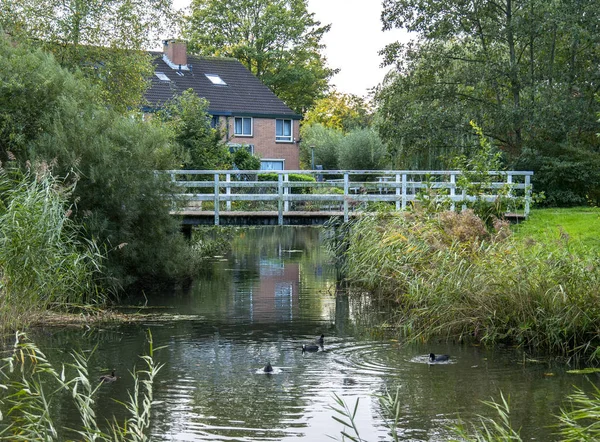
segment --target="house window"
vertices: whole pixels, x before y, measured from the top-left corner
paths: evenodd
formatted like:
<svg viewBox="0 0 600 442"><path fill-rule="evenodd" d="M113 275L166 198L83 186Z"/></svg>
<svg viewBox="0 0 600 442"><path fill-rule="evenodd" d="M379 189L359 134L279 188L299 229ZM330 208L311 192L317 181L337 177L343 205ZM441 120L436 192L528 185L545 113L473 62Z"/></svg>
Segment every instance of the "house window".
<svg viewBox="0 0 600 442"><path fill-rule="evenodd" d="M210 121L211 128L216 129L218 129L220 126L220 117L217 115L212 115L211 118L211 123Z"/></svg>
<svg viewBox="0 0 600 442"><path fill-rule="evenodd" d="M248 117L235 117L234 124L234 134L237 136L252 136L252 118Z"/></svg>
<svg viewBox="0 0 600 442"><path fill-rule="evenodd" d="M260 169L261 170L284 170L284 160L261 160Z"/></svg>
<svg viewBox="0 0 600 442"><path fill-rule="evenodd" d="M276 141L287 142L292 142L292 120L284 119L276 119Z"/></svg>

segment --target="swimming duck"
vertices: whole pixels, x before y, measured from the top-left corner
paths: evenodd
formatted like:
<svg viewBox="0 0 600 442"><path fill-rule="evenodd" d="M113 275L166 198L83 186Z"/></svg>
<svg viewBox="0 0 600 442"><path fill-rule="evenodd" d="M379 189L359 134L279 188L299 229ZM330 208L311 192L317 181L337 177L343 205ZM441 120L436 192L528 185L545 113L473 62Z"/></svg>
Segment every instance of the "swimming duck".
<svg viewBox="0 0 600 442"><path fill-rule="evenodd" d="M270 363L269 361L263 369L264 372L267 373L271 373L273 372L273 368Z"/></svg>
<svg viewBox="0 0 600 442"><path fill-rule="evenodd" d="M112 370L111 374L109 375L104 375L100 376L99 380L102 382L106 383L110 383L116 381L117 379L117 377L115 375L115 370Z"/></svg>
<svg viewBox="0 0 600 442"><path fill-rule="evenodd" d="M435 354L431 353L429 355L429 361L432 362L439 362L448 361L450 356L448 355L442 355L436 356Z"/></svg>
<svg viewBox="0 0 600 442"><path fill-rule="evenodd" d="M316 345L309 345L303 344L302 347L302 352L316 352L318 351L320 346Z"/></svg>

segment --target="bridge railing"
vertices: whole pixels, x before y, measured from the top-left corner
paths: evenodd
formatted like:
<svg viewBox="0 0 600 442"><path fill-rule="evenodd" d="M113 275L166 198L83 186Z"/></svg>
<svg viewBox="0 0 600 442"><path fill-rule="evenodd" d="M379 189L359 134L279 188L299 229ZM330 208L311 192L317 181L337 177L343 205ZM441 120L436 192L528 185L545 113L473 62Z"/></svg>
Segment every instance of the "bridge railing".
<svg viewBox="0 0 600 442"><path fill-rule="evenodd" d="M171 181L182 190L177 196L198 211L214 211L215 224L219 224L220 211L277 211L279 223L283 224L283 215L296 211L329 211L343 214L345 222L353 211L366 211L375 203L386 204L397 210L404 210L410 204L421 197L443 199L450 202L453 209L477 198L493 202L502 195L522 203L520 209L525 217L529 212L532 193L531 178L533 171L489 171L490 180L486 180L483 195L470 195L467 189L459 187L461 171L355 170L295 170L273 171L209 170L170 170L157 172L170 175Z"/></svg>

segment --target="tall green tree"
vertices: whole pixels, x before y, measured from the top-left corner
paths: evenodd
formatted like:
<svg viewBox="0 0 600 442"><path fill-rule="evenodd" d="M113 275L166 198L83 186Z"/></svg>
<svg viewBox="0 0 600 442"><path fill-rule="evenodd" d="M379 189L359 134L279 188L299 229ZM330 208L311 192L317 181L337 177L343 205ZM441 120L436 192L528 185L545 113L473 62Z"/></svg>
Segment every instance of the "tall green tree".
<svg viewBox="0 0 600 442"><path fill-rule="evenodd" d="M100 98L117 110L124 111L130 108L138 109L147 86L146 79L153 73L149 56L143 49L148 49L159 40L159 36L165 32L172 19L171 0L108 0L104 1L88 0L0 0L0 27L12 36L13 40L31 43L53 53L61 65L72 70L79 69L101 88L102 93Z"/></svg>
<svg viewBox="0 0 600 442"><path fill-rule="evenodd" d="M187 169L225 169L231 167L231 160L228 148L224 142L220 131L211 127L210 117L207 112L208 104L207 100L201 98L191 89L171 100L158 114L160 121L168 126L173 134L174 141L178 143L184 153L182 168Z"/></svg>
<svg viewBox="0 0 600 442"><path fill-rule="evenodd" d="M321 124L326 127L347 132L354 129L369 127L372 119L372 110L367 101L357 95L341 93L337 91L333 91L326 96L317 100L312 108L305 113L303 120L303 125Z"/></svg>
<svg viewBox="0 0 600 442"><path fill-rule="evenodd" d="M187 23L184 33L189 42L190 51L203 55L226 56L236 58L267 85L277 95L295 111L301 113L307 109L329 89L328 81L336 71L327 67L325 58L322 53L323 45L321 41L324 34L330 30L330 25L322 26L307 9L307 0L192 0L191 8L192 13Z"/></svg>
<svg viewBox="0 0 600 442"><path fill-rule="evenodd" d="M423 167L439 165L439 158L470 149L477 141L471 136L468 121L477 120L485 132L503 151L510 165L541 170L555 182L574 168L585 168L588 183L600 180L589 167L595 163L599 145L597 137L598 125L594 117L598 110L598 103L594 98L600 89L600 78L597 67L600 60L600 0L560 0L552 3L540 0L504 0L491 2L482 0L453 1L415 0L384 0L382 19L385 28L401 27L417 35L411 43L390 45L383 52L386 62L397 67L380 88L377 95L379 128L382 135L405 165ZM554 194L549 182L543 183L539 174L534 178L549 195L549 201L557 203L582 203L591 190L588 184L578 183L576 192L570 184Z"/></svg>
<svg viewBox="0 0 600 442"><path fill-rule="evenodd" d="M69 201L73 206L73 220L85 228L84 234L95 241L107 255L106 265L109 272L103 282L125 285L150 277L154 280L179 277L189 274L191 259L189 250L181 234L179 221L168 213L172 208L172 199L165 197L173 192L167 181L156 178L153 170L175 168L180 164L172 133L160 125L123 115L101 103L97 99L98 90L86 80L59 66L53 57L41 50L18 45L0 36L0 159L3 163L8 157L25 169L30 164L44 164L67 183L74 185Z"/></svg>

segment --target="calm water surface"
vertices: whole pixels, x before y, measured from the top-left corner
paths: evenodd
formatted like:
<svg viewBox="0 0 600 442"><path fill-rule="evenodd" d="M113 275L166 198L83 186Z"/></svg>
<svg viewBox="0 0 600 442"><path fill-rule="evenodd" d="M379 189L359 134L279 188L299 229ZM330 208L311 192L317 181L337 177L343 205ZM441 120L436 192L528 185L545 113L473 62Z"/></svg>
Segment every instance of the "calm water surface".
<svg viewBox="0 0 600 442"><path fill-rule="evenodd" d="M365 301L350 298L337 287L335 270L321 244L321 228L263 228L237 232L231 255L213 258L192 286L134 295L131 304L147 307L133 310L171 315L166 320L88 331L48 328L34 333L33 338L57 363L68 361L72 350L89 351L96 346L89 370L96 376L114 367L121 379L101 387L95 408L102 421L115 415L121 421L127 416L114 399L125 401L133 383L128 371L142 364L138 357L146 352L146 329L151 329L156 346L165 346L156 357L164 364L155 387L152 434L155 441L322 441L331 436L341 440L342 425L333 420L334 394L339 396L352 408L359 399L357 422L361 437L368 441L391 440L383 426L377 399L373 395L398 389L402 398L401 441L444 441L452 436L448 429L459 417L472 422L477 414L490 415L490 411L481 401L500 398L500 390L510 399L515 426L522 427L523 440L556 441L549 427L575 384L586 389L599 379L566 374L566 367L528 360L523 354L510 349L486 350L478 347L454 345L441 341L422 346L404 345L389 339L374 339L366 330L373 313ZM77 414L67 400L56 404L67 428L77 425ZM324 352L301 354L302 343L313 343L321 333L325 334ZM451 364L427 365L427 353L451 354ZM277 372L268 376L259 371L269 360Z"/></svg>

